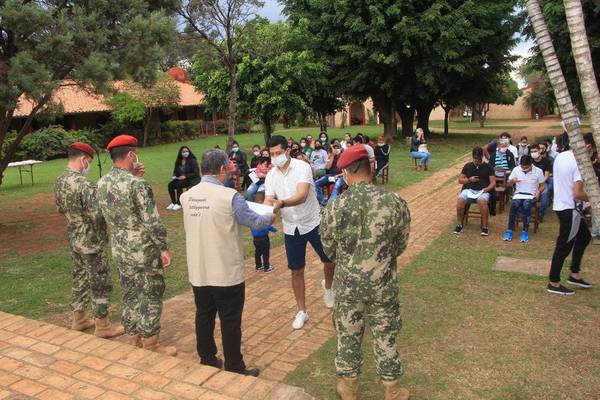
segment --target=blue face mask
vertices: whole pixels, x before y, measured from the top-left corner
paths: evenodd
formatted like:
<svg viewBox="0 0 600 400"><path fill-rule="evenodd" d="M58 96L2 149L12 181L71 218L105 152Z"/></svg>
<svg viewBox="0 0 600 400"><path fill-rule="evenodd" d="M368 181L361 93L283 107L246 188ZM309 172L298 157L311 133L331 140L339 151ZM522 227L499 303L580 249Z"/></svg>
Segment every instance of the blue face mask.
<svg viewBox="0 0 600 400"><path fill-rule="evenodd" d="M234 152L238 152L239 151L239 147L232 147L232 151Z"/></svg>

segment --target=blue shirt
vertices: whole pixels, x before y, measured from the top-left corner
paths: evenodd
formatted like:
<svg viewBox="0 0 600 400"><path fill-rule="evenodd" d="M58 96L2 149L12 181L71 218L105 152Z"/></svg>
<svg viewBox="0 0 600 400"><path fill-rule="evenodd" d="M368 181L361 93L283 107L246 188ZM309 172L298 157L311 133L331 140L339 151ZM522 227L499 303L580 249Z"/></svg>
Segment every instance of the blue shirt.
<svg viewBox="0 0 600 400"><path fill-rule="evenodd" d="M232 209L234 217L237 223L251 228L252 229L267 229L271 224L271 218L268 216L258 214L251 210L243 196L239 193L235 193L232 199ZM206 175L202 177L201 182L209 183L224 186L222 182L213 176Z"/></svg>
<svg viewBox="0 0 600 400"><path fill-rule="evenodd" d="M277 232L277 230L273 225L269 225L267 228L263 229L251 229L252 236L256 238L257 237L263 237L268 236L269 232Z"/></svg>

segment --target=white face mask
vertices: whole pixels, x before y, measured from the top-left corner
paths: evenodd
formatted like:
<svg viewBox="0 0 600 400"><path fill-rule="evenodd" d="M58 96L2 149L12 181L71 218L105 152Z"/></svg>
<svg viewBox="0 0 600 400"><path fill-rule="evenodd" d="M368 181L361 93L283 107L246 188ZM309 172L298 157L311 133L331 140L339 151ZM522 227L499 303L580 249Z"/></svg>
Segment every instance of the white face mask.
<svg viewBox="0 0 600 400"><path fill-rule="evenodd" d="M184 158L188 158L190 153L186 151L185 151L183 152L182 153L182 157Z"/></svg>
<svg viewBox="0 0 600 400"><path fill-rule="evenodd" d="M85 176L86 175L90 172L89 171L90 167L89 162L87 164L87 166L86 167L84 161L87 161L85 158L82 158L82 167L81 174Z"/></svg>
<svg viewBox="0 0 600 400"><path fill-rule="evenodd" d="M260 151L255 151L253 152L254 156L259 157L260 155Z"/></svg>
<svg viewBox="0 0 600 400"><path fill-rule="evenodd" d="M306 147L306 143L305 142L301 142L300 145L301 148L305 148Z"/></svg>
<svg viewBox="0 0 600 400"><path fill-rule="evenodd" d="M540 153L538 152L532 152L531 154L532 158L536 159L540 158Z"/></svg>
<svg viewBox="0 0 600 400"><path fill-rule="evenodd" d="M339 155L341 151L340 149L333 149L334 156L335 155Z"/></svg>
<svg viewBox="0 0 600 400"><path fill-rule="evenodd" d="M132 166L133 168L133 170L135 170L139 167L140 161L139 163L139 158L136 153L130 153L135 155L135 161L134 161Z"/></svg>
<svg viewBox="0 0 600 400"><path fill-rule="evenodd" d="M272 158L271 159L271 163L277 167L281 168L282 167L287 163L288 159L286 154L284 153Z"/></svg>

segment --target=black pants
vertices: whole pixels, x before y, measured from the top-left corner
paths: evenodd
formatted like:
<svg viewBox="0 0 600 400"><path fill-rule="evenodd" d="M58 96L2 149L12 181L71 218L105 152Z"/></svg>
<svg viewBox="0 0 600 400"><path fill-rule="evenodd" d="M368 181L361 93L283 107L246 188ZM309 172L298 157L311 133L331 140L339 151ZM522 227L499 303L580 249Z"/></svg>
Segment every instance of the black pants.
<svg viewBox="0 0 600 400"><path fill-rule="evenodd" d="M180 204L179 199L182 193L183 193L183 189L190 186L188 179L183 180L172 180L168 185L168 189L172 204Z"/></svg>
<svg viewBox="0 0 600 400"><path fill-rule="evenodd" d="M239 373L246 369L241 352L241 329L242 315L245 297L245 283L226 287L206 286L198 287L193 286L193 290L196 308L196 325L197 351L202 364L217 366L217 347L214 339L215 317L218 312L221 325L222 340L225 363L225 370Z"/></svg>
<svg viewBox="0 0 600 400"><path fill-rule="evenodd" d="M263 237L255 237L253 240L255 248L255 263L257 269L264 267L264 268L268 268L270 264L269 260L270 248L270 240L268 235Z"/></svg>
<svg viewBox="0 0 600 400"><path fill-rule="evenodd" d="M553 254L549 278L550 282L559 282L563 263L573 249L571 268L572 273L579 273L581 261L585 250L591 239L591 234L585 222L574 209L571 209L556 212L560 223L559 233Z"/></svg>

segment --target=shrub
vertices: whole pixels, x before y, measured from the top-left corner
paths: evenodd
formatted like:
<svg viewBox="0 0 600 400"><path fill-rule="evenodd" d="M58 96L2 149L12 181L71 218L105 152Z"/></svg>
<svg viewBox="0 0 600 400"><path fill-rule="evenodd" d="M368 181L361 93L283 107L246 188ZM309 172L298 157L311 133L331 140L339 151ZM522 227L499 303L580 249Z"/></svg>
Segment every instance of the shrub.
<svg viewBox="0 0 600 400"><path fill-rule="evenodd" d="M66 155L66 131L60 126L49 126L49 127L41 129L27 136L23 141L21 147L27 158L31 158L43 161L63 157Z"/></svg>

